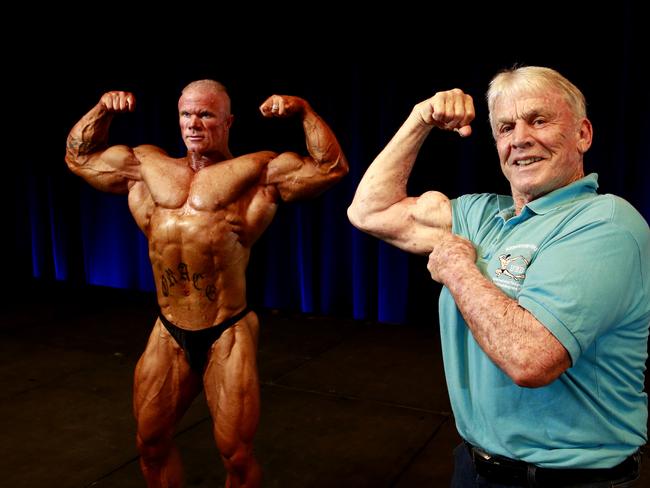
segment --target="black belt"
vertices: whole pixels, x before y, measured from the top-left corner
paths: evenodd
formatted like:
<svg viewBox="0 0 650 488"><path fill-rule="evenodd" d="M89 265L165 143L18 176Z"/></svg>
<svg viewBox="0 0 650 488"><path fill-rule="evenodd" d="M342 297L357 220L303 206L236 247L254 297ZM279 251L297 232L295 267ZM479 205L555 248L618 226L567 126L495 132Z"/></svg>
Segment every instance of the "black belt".
<svg viewBox="0 0 650 488"><path fill-rule="evenodd" d="M641 455L638 451L616 466L610 468L582 469L546 468L501 456L489 454L470 444L465 442L476 470L477 474L492 482L530 487L559 487L602 482L619 482L635 480L639 477L639 468Z"/></svg>

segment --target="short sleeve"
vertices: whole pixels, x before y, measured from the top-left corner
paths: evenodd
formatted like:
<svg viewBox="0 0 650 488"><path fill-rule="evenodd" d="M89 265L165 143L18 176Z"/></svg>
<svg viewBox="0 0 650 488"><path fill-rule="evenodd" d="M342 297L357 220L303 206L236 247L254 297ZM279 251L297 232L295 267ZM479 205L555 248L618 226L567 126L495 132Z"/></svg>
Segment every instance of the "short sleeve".
<svg viewBox="0 0 650 488"><path fill-rule="evenodd" d="M477 239L477 234L485 222L490 222L498 211L498 204L497 195L493 194L467 194L451 200L452 212L452 232L469 240L476 243Z"/></svg>
<svg viewBox="0 0 650 488"><path fill-rule="evenodd" d="M568 350L574 363L596 338L614 325L624 323L630 311L640 307L644 294L641 272L641 251L637 242L629 232L608 221L595 221L566 233L557 235L539 248L527 271L525 281L518 297L519 304L529 311L553 333Z"/></svg>

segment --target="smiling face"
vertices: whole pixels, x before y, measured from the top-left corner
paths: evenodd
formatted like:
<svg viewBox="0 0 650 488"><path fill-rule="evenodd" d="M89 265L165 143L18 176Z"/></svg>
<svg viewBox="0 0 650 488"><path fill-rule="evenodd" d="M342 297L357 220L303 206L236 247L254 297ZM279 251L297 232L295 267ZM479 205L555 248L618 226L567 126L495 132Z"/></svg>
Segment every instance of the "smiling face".
<svg viewBox="0 0 650 488"><path fill-rule="evenodd" d="M232 122L232 116L230 112L230 101L226 93L217 91L208 86L198 86L185 90L179 100L179 121L183 140L189 152L218 159L222 159L229 154L228 147L229 129Z"/></svg>
<svg viewBox="0 0 650 488"><path fill-rule="evenodd" d="M563 96L556 90L549 89L542 91L519 91L497 98L492 109L493 128L502 171L510 183L517 213L528 202L569 184L584 176L583 163L583 154L591 146L592 132L591 122L585 117L577 117Z"/></svg>

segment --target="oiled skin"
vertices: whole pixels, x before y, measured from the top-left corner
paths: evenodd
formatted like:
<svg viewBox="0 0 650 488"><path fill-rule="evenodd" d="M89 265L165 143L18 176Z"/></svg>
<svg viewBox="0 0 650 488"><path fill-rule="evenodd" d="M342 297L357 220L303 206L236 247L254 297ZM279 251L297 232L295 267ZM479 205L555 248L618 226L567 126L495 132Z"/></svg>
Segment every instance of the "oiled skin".
<svg viewBox="0 0 650 488"><path fill-rule="evenodd" d="M174 159L155 146L107 146L108 131L113 114L135 110L135 97L129 92L110 92L74 126L68 138L66 161L70 169L99 190L127 194L131 214L147 238L160 309L164 316L182 329L199 330L220 323L247 307L245 273L252 246L272 221L279 202L314 197L341 179L348 171L348 164L332 131L302 98L272 95L259 108L265 117L301 116L309 155L263 151L233 158L227 144L232 117L228 95L208 82L187 86L178 102L181 131L188 150L186 158ZM259 420L260 404L256 357L259 322L254 312L250 312L214 342L202 376L190 368L180 347L157 319L134 376L134 411L137 422L137 439L143 473L149 487L182 487L183 475L179 454L173 443L174 428L197 394L204 388L213 421L214 436L228 474L226 487L255 487L261 484L261 471L251 449Z"/></svg>

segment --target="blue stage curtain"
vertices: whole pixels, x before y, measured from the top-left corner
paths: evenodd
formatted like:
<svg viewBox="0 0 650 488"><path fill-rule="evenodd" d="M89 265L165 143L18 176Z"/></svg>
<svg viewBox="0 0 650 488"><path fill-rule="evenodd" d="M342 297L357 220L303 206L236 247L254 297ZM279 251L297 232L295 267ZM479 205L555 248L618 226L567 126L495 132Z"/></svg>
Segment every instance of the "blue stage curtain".
<svg viewBox="0 0 650 488"><path fill-rule="evenodd" d="M308 75L308 66L265 75L232 62L195 67L167 65L164 79L127 70L93 71L91 77L64 82L65 108L53 116L52 129L35 147L19 156L14 181L8 191L17 208L6 217L12 235L5 238L9 272L18 276L150 291L154 290L146 242L130 216L125 196L98 193L69 172L63 163L65 138L72 125L109 89L131 90L137 95L137 112L115 117L110 142L132 144L156 143L178 158L184 154L178 133L176 103L182 85L198 77L212 77L225 83L231 94L235 119L231 132L231 148L236 155L264 149L305 151L301 128L290 121L263 121L256 108L272 92L304 96L335 131L350 162L351 173L338 185L314 200L281 205L273 223L254 247L247 274L249 302L254 306L397 323L415 322L429 324L435 320L438 285L432 282L426 269L426 257L408 255L352 228L345 213L363 172L404 121L414 104L446 88L461 87L473 96L478 110L472 137L464 140L435 130L423 146L408 187L411 195L438 188L452 198L467 192L509 192L501 172L488 124L484 93L494 72L515 63L548 65L559 70L580 87L588 99L588 113L595 127L594 145L586 157L586 172L598 171L602 191L624 197L650 221L650 108L645 74L647 53L638 30L627 24L629 11L617 31L616 43L583 60L564 46L556 50L486 49L457 55L430 52L430 62L386 57L377 65L358 56L322 73Z"/></svg>

